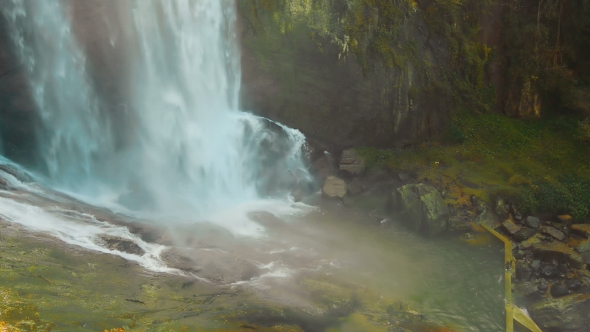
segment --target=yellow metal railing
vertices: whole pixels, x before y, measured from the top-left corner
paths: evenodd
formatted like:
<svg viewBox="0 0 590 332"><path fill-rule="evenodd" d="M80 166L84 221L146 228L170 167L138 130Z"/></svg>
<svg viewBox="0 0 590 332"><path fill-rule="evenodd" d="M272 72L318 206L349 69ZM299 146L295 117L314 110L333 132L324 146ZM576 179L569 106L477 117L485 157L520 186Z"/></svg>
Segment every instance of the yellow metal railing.
<svg viewBox="0 0 590 332"><path fill-rule="evenodd" d="M505 297L506 325L506 332L514 332L514 320L520 323L526 329L533 332L542 332L538 326L519 308L513 304L512 291L512 278L516 271L516 267L515 260L512 254L512 245L511 241L488 226L482 225L484 229L485 229L504 243L504 252L505 250L504 261Z"/></svg>

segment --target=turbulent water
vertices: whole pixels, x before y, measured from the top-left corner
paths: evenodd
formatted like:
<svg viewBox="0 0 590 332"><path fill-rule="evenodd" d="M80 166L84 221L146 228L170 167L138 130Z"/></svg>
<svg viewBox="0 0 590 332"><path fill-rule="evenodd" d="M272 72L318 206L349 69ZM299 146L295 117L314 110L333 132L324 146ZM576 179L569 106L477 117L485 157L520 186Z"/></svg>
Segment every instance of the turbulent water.
<svg viewBox="0 0 590 332"><path fill-rule="evenodd" d="M291 189L309 180L309 176L302 162L302 151L306 140L300 132L239 110L240 68L235 25L236 14L233 2L216 0L138 1L121 1L117 3L119 11L126 14L120 22L133 37L137 49L129 53L131 94L122 108L134 125L126 129L126 142L119 142L113 130L115 118L105 109L86 70L87 60L72 31L68 1L12 0L3 12L10 23L12 38L29 77L31 89L39 111L41 123L38 134L40 159L45 163L40 168L51 186L98 204L126 211L138 211L169 220L191 221L209 218L229 208L274 197L285 201Z"/></svg>

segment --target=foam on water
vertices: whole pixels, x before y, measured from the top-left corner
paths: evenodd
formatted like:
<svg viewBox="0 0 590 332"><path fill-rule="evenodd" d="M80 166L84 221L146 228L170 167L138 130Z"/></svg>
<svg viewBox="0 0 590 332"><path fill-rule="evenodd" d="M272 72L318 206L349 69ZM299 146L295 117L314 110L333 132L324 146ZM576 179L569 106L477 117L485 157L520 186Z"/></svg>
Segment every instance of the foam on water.
<svg viewBox="0 0 590 332"><path fill-rule="evenodd" d="M10 222L19 224L30 230L39 231L50 234L69 244L100 252L116 255L137 263L149 270L157 272L180 273L176 270L167 267L164 263L160 261L159 255L166 248L160 245L147 243L135 235L130 233L128 229L124 227L114 226L97 220L91 215L79 215L76 219L70 216L75 211L67 211L69 216L65 215L63 209L45 209L35 206L18 202L9 198L0 196L0 217ZM141 256L106 248L101 244L100 235L116 237L134 242L146 253Z"/></svg>

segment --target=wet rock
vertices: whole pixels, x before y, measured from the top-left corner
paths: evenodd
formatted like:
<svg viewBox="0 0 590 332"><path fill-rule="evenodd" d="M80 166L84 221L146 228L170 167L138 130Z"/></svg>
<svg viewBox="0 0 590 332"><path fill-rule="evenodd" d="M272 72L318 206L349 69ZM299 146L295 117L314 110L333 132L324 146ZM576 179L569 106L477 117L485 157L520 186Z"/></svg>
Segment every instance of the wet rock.
<svg viewBox="0 0 590 332"><path fill-rule="evenodd" d="M542 260L549 261L553 259L557 259L559 261L565 261L569 262L572 266L579 267L583 266L584 262L582 256L575 251L564 244L559 242L553 242L549 243L539 243L532 246L535 256L541 258Z"/></svg>
<svg viewBox="0 0 590 332"><path fill-rule="evenodd" d="M333 176L328 176L326 179L322 188L323 195L329 197L334 198L338 197L341 198L347 195L348 189L347 185L345 181L337 177Z"/></svg>
<svg viewBox="0 0 590 332"><path fill-rule="evenodd" d="M546 292L548 290L549 286L545 279L541 279L538 284L537 288L542 292Z"/></svg>
<svg viewBox="0 0 590 332"><path fill-rule="evenodd" d="M5 172L13 176L14 177L19 181L25 183L29 183L34 181L31 175L30 175L26 172L14 166L5 164L0 164L0 170Z"/></svg>
<svg viewBox="0 0 590 332"><path fill-rule="evenodd" d="M517 279L522 280L527 280L527 282L530 278L532 273L532 269L525 262L519 261L518 263L517 261L516 275Z"/></svg>
<svg viewBox="0 0 590 332"><path fill-rule="evenodd" d="M470 198L471 203L473 208L474 208L477 213L482 213L489 210L486 202L480 199L473 195Z"/></svg>
<svg viewBox="0 0 590 332"><path fill-rule="evenodd" d="M534 245L537 244L542 243L542 235L538 233L532 237L526 240L521 242L521 246L524 248L530 248Z"/></svg>
<svg viewBox="0 0 590 332"><path fill-rule="evenodd" d="M252 263L232 253L217 249L202 249L168 248L161 256L162 260L170 267L185 271L194 273L198 276L213 282L223 284L227 284L249 280L260 275L261 271Z"/></svg>
<svg viewBox="0 0 590 332"><path fill-rule="evenodd" d="M502 223L502 225L507 232L512 235L514 235L519 232L522 228L522 227L517 225L513 222L510 220L506 220L506 221Z"/></svg>
<svg viewBox="0 0 590 332"><path fill-rule="evenodd" d="M539 290L537 285L535 283L531 282L522 282L515 286L516 291L521 294L528 297L533 296L539 294Z"/></svg>
<svg viewBox="0 0 590 332"><path fill-rule="evenodd" d="M571 230L572 230L578 233L582 234L586 236L590 236L590 224L575 224L571 226Z"/></svg>
<svg viewBox="0 0 590 332"><path fill-rule="evenodd" d="M439 191L434 187L423 184L419 184L415 185L411 184L400 187L391 195L393 210L406 215L406 217L402 219L410 229L428 236L433 236L441 233L446 230L447 222L449 218L449 211Z"/></svg>
<svg viewBox="0 0 590 332"><path fill-rule="evenodd" d="M581 255L584 261L584 263L589 265L590 267L590 240L587 240L583 241L577 246L575 248Z"/></svg>
<svg viewBox="0 0 590 332"><path fill-rule="evenodd" d="M333 159L330 153L326 152L312 163L312 169L314 172L315 176L322 180L324 180L329 176L336 174L336 170Z"/></svg>
<svg viewBox="0 0 590 332"><path fill-rule="evenodd" d="M579 279L569 279L564 282L565 287L572 291L576 291L580 289L582 285L582 281Z"/></svg>
<svg viewBox="0 0 590 332"><path fill-rule="evenodd" d="M579 252L582 253L590 252L590 240L586 240L581 242L574 248Z"/></svg>
<svg viewBox="0 0 590 332"><path fill-rule="evenodd" d="M537 232L535 229L523 227L521 230L514 234L514 238L519 241L524 241L530 238L536 234Z"/></svg>
<svg viewBox="0 0 590 332"><path fill-rule="evenodd" d="M351 174L362 174L365 169L365 163L363 158L359 155L355 149L349 149L343 151L341 157L339 167L341 171L345 171Z"/></svg>
<svg viewBox="0 0 590 332"><path fill-rule="evenodd" d="M555 284L551 287L550 294L553 298L557 298L565 296L569 294L569 293L568 289L564 286L560 284Z"/></svg>
<svg viewBox="0 0 590 332"><path fill-rule="evenodd" d="M450 231L459 232L467 232L471 230L470 226L469 225L469 220L464 220L463 218L456 216L451 216L447 222L447 226Z"/></svg>
<svg viewBox="0 0 590 332"><path fill-rule="evenodd" d="M100 236L101 242L109 249L136 255L142 256L146 253L141 247L131 240L118 237L110 236Z"/></svg>
<svg viewBox="0 0 590 332"><path fill-rule="evenodd" d="M351 195L355 195L360 193L363 191L363 187L362 184L358 178L354 178L348 185L348 191Z"/></svg>
<svg viewBox="0 0 590 332"><path fill-rule="evenodd" d="M492 213L486 209L485 209L475 218L474 222L478 225L485 225L489 227L494 228L496 224L496 221Z"/></svg>
<svg viewBox="0 0 590 332"><path fill-rule="evenodd" d="M501 220L505 220L509 218L509 209L508 211L507 205L503 199L498 199L495 206L494 211L496 215Z"/></svg>
<svg viewBox="0 0 590 332"><path fill-rule="evenodd" d="M548 235L560 241L564 241L566 238L565 234L562 232L558 230L553 227L549 226L543 226L545 227L541 227L540 231L544 234Z"/></svg>
<svg viewBox="0 0 590 332"><path fill-rule="evenodd" d="M409 173L405 172L399 172L398 175L399 179L404 182L409 182L413 179L411 175Z"/></svg>
<svg viewBox="0 0 590 332"><path fill-rule="evenodd" d="M540 269L541 265L541 261L539 260L533 260L531 264L531 267L534 271L538 271Z"/></svg>
<svg viewBox="0 0 590 332"><path fill-rule="evenodd" d="M569 215L559 215L557 218L558 221L563 224L567 226L573 225L572 224L572 217Z"/></svg>
<svg viewBox="0 0 590 332"><path fill-rule="evenodd" d="M546 264L542 265L540 273L545 277L549 277L548 278L552 277L557 276L559 272L557 267L553 265L549 264Z"/></svg>
<svg viewBox="0 0 590 332"><path fill-rule="evenodd" d="M588 317L590 317L590 295L574 294L554 299L546 300L535 303L528 308L529 313L538 326L544 331L567 332L577 332L588 331Z"/></svg>
<svg viewBox="0 0 590 332"><path fill-rule="evenodd" d="M316 193L318 188L317 183L313 181L301 180L306 178L302 175L297 182L293 187L290 192L291 196L295 202L299 202L312 195Z"/></svg>
<svg viewBox="0 0 590 332"><path fill-rule="evenodd" d="M532 216L528 216L525 220L525 225L534 229L538 229L540 225L540 222L538 218Z"/></svg>
<svg viewBox="0 0 590 332"><path fill-rule="evenodd" d="M263 226L268 229L277 229L282 228L286 225L285 221L277 217L273 214L265 211L257 211L248 213L248 217L252 220Z"/></svg>
<svg viewBox="0 0 590 332"><path fill-rule="evenodd" d="M179 249L173 248L169 248L164 251L160 256L161 260L165 262L168 267L184 271L191 272L198 272L202 270L202 266L197 265L195 261L184 253Z"/></svg>

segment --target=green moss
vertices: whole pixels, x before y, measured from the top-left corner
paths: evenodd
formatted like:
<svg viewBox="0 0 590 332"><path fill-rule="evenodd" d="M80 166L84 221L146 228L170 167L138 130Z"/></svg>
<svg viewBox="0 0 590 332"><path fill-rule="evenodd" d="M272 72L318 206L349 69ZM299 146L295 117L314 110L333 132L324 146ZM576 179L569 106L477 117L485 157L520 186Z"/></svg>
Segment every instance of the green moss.
<svg viewBox="0 0 590 332"><path fill-rule="evenodd" d="M453 197L449 202L459 204L468 200L471 194L491 202L494 197L501 196L514 202L526 213L546 212L571 214L577 220L585 220L590 213L590 156L587 152L587 145L579 143L576 118L567 117L543 119L518 120L503 116L490 114L479 116L463 114L455 119L446 134L444 145L434 144L419 146L405 150L382 150L371 148L360 148L360 153L364 156L369 167L384 166L394 170L405 170L415 172L420 179L438 183L447 188Z"/></svg>

